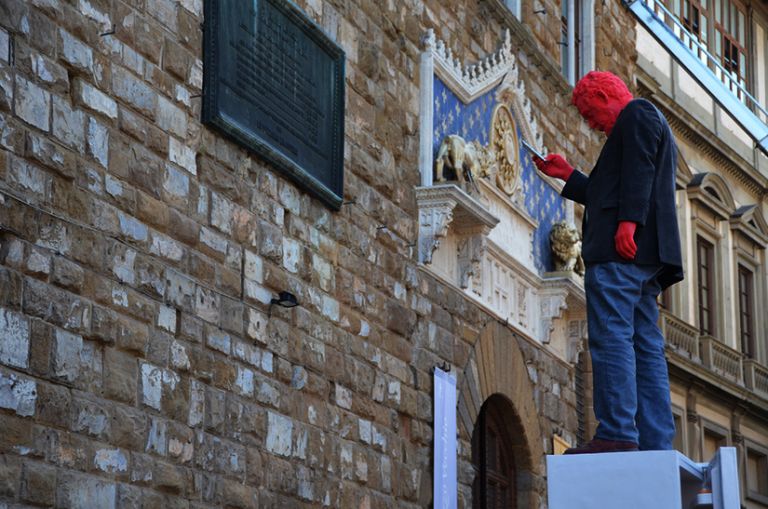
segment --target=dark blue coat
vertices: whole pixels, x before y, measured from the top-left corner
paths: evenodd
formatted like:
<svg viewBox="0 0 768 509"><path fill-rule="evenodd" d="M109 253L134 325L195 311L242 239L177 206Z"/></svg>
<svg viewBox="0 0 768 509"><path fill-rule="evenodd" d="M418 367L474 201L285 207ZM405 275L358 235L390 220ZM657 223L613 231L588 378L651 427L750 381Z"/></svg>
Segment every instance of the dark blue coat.
<svg viewBox="0 0 768 509"><path fill-rule="evenodd" d="M634 99L622 110L592 172L587 176L575 170L562 191L563 196L585 205L583 224L583 259L587 265L602 262L620 262L664 266L659 279L662 289L683 279L681 250L675 203L676 145L667 121L654 105L645 99ZM638 224L634 239L638 247L635 259L631 262L622 259L616 251L614 238L619 222L627 220Z"/></svg>

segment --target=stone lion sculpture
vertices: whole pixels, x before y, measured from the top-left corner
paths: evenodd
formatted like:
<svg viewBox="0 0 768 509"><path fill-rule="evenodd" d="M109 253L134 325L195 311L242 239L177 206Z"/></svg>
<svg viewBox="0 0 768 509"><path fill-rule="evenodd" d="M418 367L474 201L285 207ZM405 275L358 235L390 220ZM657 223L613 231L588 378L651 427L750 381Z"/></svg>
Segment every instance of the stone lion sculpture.
<svg viewBox="0 0 768 509"><path fill-rule="evenodd" d="M439 148L435 163L435 182L442 182L446 181L444 169L450 169L455 175L455 180L462 182L467 182L469 173L473 179L490 175L493 158L489 151L477 141L467 142L461 137L457 135L448 135L443 140Z"/></svg>
<svg viewBox="0 0 768 509"><path fill-rule="evenodd" d="M552 253L554 258L556 271L573 271L583 276L585 272L585 268L581 253L582 242L580 234L576 228L563 220L554 224L550 232L550 240Z"/></svg>

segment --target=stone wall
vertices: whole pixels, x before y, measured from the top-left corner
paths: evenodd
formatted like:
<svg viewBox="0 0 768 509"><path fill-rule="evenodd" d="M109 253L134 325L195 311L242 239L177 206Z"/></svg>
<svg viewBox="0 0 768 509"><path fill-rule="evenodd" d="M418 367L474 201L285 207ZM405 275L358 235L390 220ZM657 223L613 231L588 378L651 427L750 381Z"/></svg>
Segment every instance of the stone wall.
<svg viewBox="0 0 768 509"><path fill-rule="evenodd" d="M493 318L418 268L412 246L418 229L412 188L418 184L418 61L421 35L430 27L468 62L494 50L509 20L498 12L495 0L442 2L300 1L299 5L343 47L347 55L345 196L357 202L332 213L254 156L201 125L202 49L202 0L134 0L4 0L0 4L0 455L0 508L15 503L62 507L193 507L425 507L431 499L431 367L447 361L461 374L480 331ZM532 14L532 2L524 5L525 28L512 26L524 78L550 150L563 152L583 166L593 159L598 140L578 118L563 80L556 74L558 5L546 0L547 15ZM540 346L520 337L547 450L553 432L577 433L573 372ZM627 78L632 68L632 22L617 0L598 5L598 41L610 41L611 52L597 49L599 67L617 69ZM301 307L268 311L269 299L283 289L297 294Z"/></svg>

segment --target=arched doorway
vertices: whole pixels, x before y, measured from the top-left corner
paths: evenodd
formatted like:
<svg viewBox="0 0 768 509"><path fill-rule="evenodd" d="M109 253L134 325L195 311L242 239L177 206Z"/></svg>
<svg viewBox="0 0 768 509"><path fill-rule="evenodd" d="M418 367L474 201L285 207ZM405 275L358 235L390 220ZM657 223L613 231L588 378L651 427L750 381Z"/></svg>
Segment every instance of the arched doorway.
<svg viewBox="0 0 768 509"><path fill-rule="evenodd" d="M536 509L542 506L541 489L545 482L543 441L537 408L534 401L534 389L519 342L524 340L517 337L503 323L491 322L483 328L473 346L460 383L458 404L459 432L466 445L465 451L473 453L471 459L477 474L481 472L480 438L484 432L486 477L475 475L471 484L464 485L467 500L471 498L473 508L499 508ZM503 505L488 489L488 480L512 493L509 504ZM498 443L504 455L488 457L488 444ZM485 489L485 496L474 492Z"/></svg>
<svg viewBox="0 0 768 509"><path fill-rule="evenodd" d="M515 463L513 443L509 433L510 428L504 414L507 403L502 396L494 395L485 402L477 419L472 436L472 463L475 470L475 477L472 488L473 509L517 509L517 471Z"/></svg>

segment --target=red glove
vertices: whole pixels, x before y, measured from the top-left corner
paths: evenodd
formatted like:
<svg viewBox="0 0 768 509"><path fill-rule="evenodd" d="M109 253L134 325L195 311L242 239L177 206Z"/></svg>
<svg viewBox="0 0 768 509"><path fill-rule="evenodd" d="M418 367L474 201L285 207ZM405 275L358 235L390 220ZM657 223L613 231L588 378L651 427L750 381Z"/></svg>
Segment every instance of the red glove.
<svg viewBox="0 0 768 509"><path fill-rule="evenodd" d="M628 260L634 260L637 251L637 247L633 237L636 230L637 224L631 221L620 221L615 236L615 246L616 250L621 257Z"/></svg>
<svg viewBox="0 0 768 509"><path fill-rule="evenodd" d="M558 154L549 154L544 161L537 157L533 156L533 162L541 172L551 177L558 178L567 181L575 169L568 163L564 157Z"/></svg>

